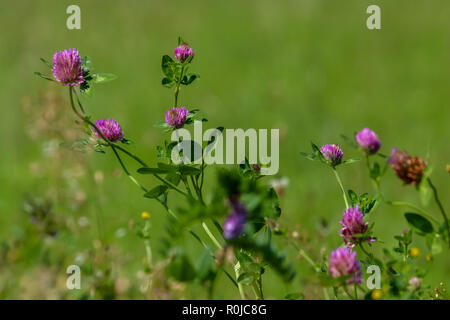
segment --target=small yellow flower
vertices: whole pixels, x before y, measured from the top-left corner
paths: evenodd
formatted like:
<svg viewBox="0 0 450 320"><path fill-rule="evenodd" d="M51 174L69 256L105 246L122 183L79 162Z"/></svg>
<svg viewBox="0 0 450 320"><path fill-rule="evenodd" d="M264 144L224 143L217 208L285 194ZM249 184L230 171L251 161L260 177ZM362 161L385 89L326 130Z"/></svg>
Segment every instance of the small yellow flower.
<svg viewBox="0 0 450 320"><path fill-rule="evenodd" d="M144 212L141 213L141 218L145 220L149 219L150 218L150 214L149 213L144 211Z"/></svg>
<svg viewBox="0 0 450 320"><path fill-rule="evenodd" d="M416 258L419 257L420 253L420 250L418 248L414 247L410 249L410 255L412 258Z"/></svg>
<svg viewBox="0 0 450 320"><path fill-rule="evenodd" d="M431 253L428 253L426 256L426 260L428 261L432 261L433 259L433 257Z"/></svg>
<svg viewBox="0 0 450 320"><path fill-rule="evenodd" d="M374 289L371 294L372 299L377 300L382 298L383 294L382 290L378 289Z"/></svg>
<svg viewBox="0 0 450 320"><path fill-rule="evenodd" d="M447 172L449 172L450 174L450 164L447 164L446 167Z"/></svg>

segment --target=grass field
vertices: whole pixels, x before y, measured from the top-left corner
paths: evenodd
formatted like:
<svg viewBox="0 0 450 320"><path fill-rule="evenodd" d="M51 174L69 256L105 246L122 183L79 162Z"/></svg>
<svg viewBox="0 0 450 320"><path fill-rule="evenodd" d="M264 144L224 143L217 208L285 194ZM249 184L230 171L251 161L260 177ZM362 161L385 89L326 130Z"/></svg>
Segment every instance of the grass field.
<svg viewBox="0 0 450 320"><path fill-rule="evenodd" d="M79 293L64 291L65 267L74 261L90 265L90 250L98 244L99 234L110 247L114 263L115 284L119 298L143 298L139 291L140 277L145 251L141 240L129 228L130 220L138 221L143 210L151 213L155 254L158 260L158 240L163 236L166 214L160 206L143 197L119 170L111 154L75 153L59 144L74 137L76 125L69 107L67 93L54 83L43 81L32 73L44 70L40 57L50 60L56 50L75 48L91 58L97 71L118 74L118 80L97 87L95 97L83 101L94 118L119 118L127 137L135 142L131 149L150 162L156 161L156 146L164 135L160 129L152 127L172 104L172 91L161 86L160 58L164 54L172 54L178 36L182 35L196 51L192 68L201 75L199 81L181 92L181 104L202 110L210 127L221 125L228 128L280 128L280 176L289 177L290 183L280 202L283 210L281 222L295 230L306 240L308 252L316 258L341 244L337 235L343 207L341 195L331 171L315 163L302 159L299 152L309 150L310 141L341 144L347 158L358 155L341 139L340 134L352 135L363 127L369 127L377 132L383 142L382 151L387 155L394 146L425 158L434 167L433 178L440 191L444 206L450 209L450 176L444 168L450 161L449 100L450 2L435 0L426 2L366 0L337 1L307 0L268 1L95 1L39 0L3 3L0 15L0 94L3 113L0 119L1 152L0 242L16 241L26 243L0 258L0 298L82 298ZM277 244L294 264L298 274L293 283L285 284L271 271L264 280L266 297L279 299L290 292L303 291L307 298L320 298L309 266L282 241ZM54 216L65 219L65 228L52 239L29 234L29 219L23 208L30 197L51 200ZM405 209L382 204L373 217L377 234L388 247L394 246L393 236L408 228L403 215ZM427 250L423 239L416 237L413 244L422 251L417 263L428 270L427 285L449 284L450 259L445 249L430 265L425 258ZM363 162L341 169L344 185L361 193L374 191ZM390 170L382 186L389 197L419 203L418 193L411 187L405 187ZM367 5L374 3L382 7L382 30L370 31L365 26ZM81 7L82 30L67 30L65 8L75 2ZM197 299L206 297L200 285L192 284L173 296ZM221 289L216 298L236 298L236 293L225 277L219 277ZM191 254L198 254L202 248L187 235L184 240ZM435 218L441 218L433 203L429 208ZM326 229L321 224L322 218L329 223Z"/></svg>

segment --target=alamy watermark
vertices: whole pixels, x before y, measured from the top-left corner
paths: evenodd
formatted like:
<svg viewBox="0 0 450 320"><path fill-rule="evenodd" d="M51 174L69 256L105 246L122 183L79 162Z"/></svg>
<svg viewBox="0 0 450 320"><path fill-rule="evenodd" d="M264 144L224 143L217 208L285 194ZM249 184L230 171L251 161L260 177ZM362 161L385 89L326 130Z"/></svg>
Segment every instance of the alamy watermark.
<svg viewBox="0 0 450 320"><path fill-rule="evenodd" d="M173 147L171 155L172 162L176 164L202 164L202 160L205 164L243 164L247 158L249 165L258 164L261 166L260 175L274 175L278 173L279 167L279 129L259 129L258 130L251 128L244 131L243 129L208 129L203 133L202 121L194 121L194 135L193 140L189 130L182 128L174 130L171 136L171 140L178 143ZM203 143L207 143L203 151ZM270 132L270 144L268 138ZM268 150L270 147L270 155Z"/></svg>

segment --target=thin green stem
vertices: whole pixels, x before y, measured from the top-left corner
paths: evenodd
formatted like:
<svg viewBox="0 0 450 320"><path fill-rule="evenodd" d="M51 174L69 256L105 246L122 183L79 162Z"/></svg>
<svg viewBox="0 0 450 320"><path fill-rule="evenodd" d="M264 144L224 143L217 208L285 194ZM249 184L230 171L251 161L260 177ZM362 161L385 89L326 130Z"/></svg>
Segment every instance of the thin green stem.
<svg viewBox="0 0 450 320"><path fill-rule="evenodd" d="M328 288L324 287L323 288L323 292L325 300L330 300L329 294L328 292Z"/></svg>
<svg viewBox="0 0 450 320"><path fill-rule="evenodd" d="M241 284L237 281L240 275L240 264L241 263L237 262L234 267L236 280L238 285L238 289L240 294L241 300L246 300L245 295L242 284Z"/></svg>
<svg viewBox="0 0 450 320"><path fill-rule="evenodd" d="M263 286L262 283L262 275L260 275L258 279L258 283L260 295L260 299L263 300L264 300Z"/></svg>
<svg viewBox="0 0 450 320"><path fill-rule="evenodd" d="M182 66L181 73L177 82L175 90L175 100L174 107L177 107L178 103L178 96L179 94L181 81L183 77L184 70L184 66Z"/></svg>
<svg viewBox="0 0 450 320"><path fill-rule="evenodd" d="M373 254L369 253L364 247L362 241L361 243L360 241L359 246L363 252L369 259L371 262L374 259Z"/></svg>
<svg viewBox="0 0 450 320"><path fill-rule="evenodd" d="M343 289L346 294L351 300L355 300L355 298L350 294L346 285L341 287L343 288Z"/></svg>
<svg viewBox="0 0 450 320"><path fill-rule="evenodd" d="M336 177L338 183L342 192L346 207L347 210L349 207L349 206L346 193L341 180L339 175L336 169L337 168L333 168L333 171Z"/></svg>
<svg viewBox="0 0 450 320"><path fill-rule="evenodd" d="M222 249L223 248L219 241L217 239L210 230L206 223L204 222L202 222L202 226L205 231L212 241L217 247L218 249Z"/></svg>
<svg viewBox="0 0 450 320"><path fill-rule="evenodd" d="M429 177L427 180L433 192L434 198L437 205L443 217L447 232L449 244L450 247L450 233L449 222L444 208L439 198L438 193L436 188Z"/></svg>

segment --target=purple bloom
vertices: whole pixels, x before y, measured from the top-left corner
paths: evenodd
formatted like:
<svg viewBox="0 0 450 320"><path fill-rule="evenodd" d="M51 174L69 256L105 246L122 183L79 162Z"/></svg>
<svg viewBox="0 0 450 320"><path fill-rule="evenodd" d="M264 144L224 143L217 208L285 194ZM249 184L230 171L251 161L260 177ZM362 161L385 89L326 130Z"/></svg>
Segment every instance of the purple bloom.
<svg viewBox="0 0 450 320"><path fill-rule="evenodd" d="M340 164L342 160L343 154L343 153L339 146L335 144L326 144L322 146L320 151L329 164L334 167L335 166Z"/></svg>
<svg viewBox="0 0 450 320"><path fill-rule="evenodd" d="M53 57L53 63L52 72L55 79L63 85L78 86L85 81L83 77L84 70L83 70L81 57L76 49L68 49L60 52L56 52Z"/></svg>
<svg viewBox="0 0 450 320"><path fill-rule="evenodd" d="M122 141L124 137L124 135L121 128L117 122L115 120L111 119L100 119L95 122L95 125L100 131L105 138L112 142ZM96 130L94 128L94 132L99 138L100 136Z"/></svg>
<svg viewBox="0 0 450 320"><path fill-rule="evenodd" d="M194 55L194 50L187 44L189 43L184 42L179 46L175 48L174 52L175 58L181 62L187 61L185 60L192 55ZM193 57L191 60L192 61Z"/></svg>
<svg viewBox="0 0 450 320"><path fill-rule="evenodd" d="M360 211L358 206L355 206L344 211L343 217L340 221L342 228L339 232L343 239L345 243L349 248L353 247L361 241L368 240L373 241L371 237L365 238L358 237L355 235L362 235L367 231L368 227L368 222L364 223L363 218L363 213Z"/></svg>
<svg viewBox="0 0 450 320"><path fill-rule="evenodd" d="M347 283L362 283L361 273L361 269L360 264L356 258L356 253L347 248L339 248L331 252L329 263L330 263L329 270L329 274L334 278L338 278L344 276L353 276L347 280Z"/></svg>
<svg viewBox="0 0 450 320"><path fill-rule="evenodd" d="M374 154L379 150L381 146L381 142L376 133L368 128L365 128L356 134L355 138L357 142L364 150L367 154Z"/></svg>
<svg viewBox="0 0 450 320"><path fill-rule="evenodd" d="M165 116L165 121L167 125L173 127L177 128L181 128L184 124L188 115L189 115L189 112L185 107L179 108L176 108L176 107L166 111Z"/></svg>
<svg viewBox="0 0 450 320"><path fill-rule="evenodd" d="M244 205L238 202L232 204L233 211L227 218L224 224L224 237L227 239L231 239L239 237L243 233L245 224L247 219L247 212Z"/></svg>

